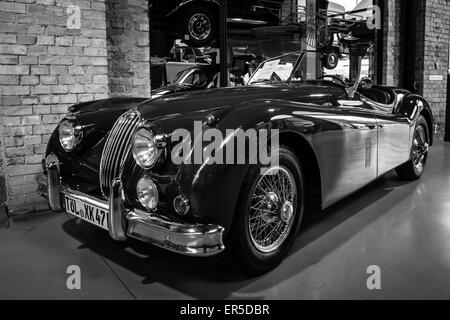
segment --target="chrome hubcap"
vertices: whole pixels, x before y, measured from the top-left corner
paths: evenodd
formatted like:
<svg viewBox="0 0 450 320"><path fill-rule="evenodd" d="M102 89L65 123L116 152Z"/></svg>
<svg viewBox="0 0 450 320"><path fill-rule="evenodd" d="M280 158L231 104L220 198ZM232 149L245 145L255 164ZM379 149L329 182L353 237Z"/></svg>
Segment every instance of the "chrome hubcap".
<svg viewBox="0 0 450 320"><path fill-rule="evenodd" d="M425 130L423 126L418 126L415 132L412 151L412 159L415 167L418 172L420 172L423 170L426 157L427 153L428 153L429 145L427 141Z"/></svg>
<svg viewBox="0 0 450 320"><path fill-rule="evenodd" d="M293 206L291 202L287 201L284 201L286 202L282 205L280 213L280 219L285 222L289 222L292 217L293 213Z"/></svg>
<svg viewBox="0 0 450 320"><path fill-rule="evenodd" d="M259 179L253 191L249 212L249 231L252 242L258 250L265 253L269 253L278 249L286 239L292 227L295 216L294 204L297 199L297 190L295 180L293 174L285 167L281 166L277 166L271 168L263 175Z"/></svg>
<svg viewBox="0 0 450 320"><path fill-rule="evenodd" d="M261 218L263 219L265 223L271 223L276 220L276 216L272 213L277 212L278 208L279 199L276 193L272 192L268 192L264 197L261 208L261 214L262 212Z"/></svg>
<svg viewBox="0 0 450 320"><path fill-rule="evenodd" d="M192 16L189 21L188 30L191 37L199 41L204 40L210 35L211 31L211 22L209 17L205 14L201 13L197 13Z"/></svg>

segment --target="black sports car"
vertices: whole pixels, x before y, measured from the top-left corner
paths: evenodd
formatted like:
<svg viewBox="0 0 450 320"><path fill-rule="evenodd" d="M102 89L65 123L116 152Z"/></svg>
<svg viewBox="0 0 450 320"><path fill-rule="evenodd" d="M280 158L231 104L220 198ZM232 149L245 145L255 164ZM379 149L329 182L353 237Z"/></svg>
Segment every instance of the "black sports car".
<svg viewBox="0 0 450 320"><path fill-rule="evenodd" d="M350 86L338 78L325 76L316 80L303 79L303 52L295 52L266 61L256 70L246 86L177 93L155 99L111 99L74 106L71 113L59 125L50 138L44 163L45 173L38 177L41 191L46 195L53 210L62 210L107 230L113 239L121 241L133 237L181 254L197 256L217 255L226 248L232 252L238 264L250 274L260 274L277 266L287 254L297 235L304 213L326 208L393 169L404 179L418 179L423 173L432 139L433 118L428 101L403 89L374 85L367 79ZM259 152L267 152L271 161L264 162ZM255 136L260 138L253 144Z"/></svg>

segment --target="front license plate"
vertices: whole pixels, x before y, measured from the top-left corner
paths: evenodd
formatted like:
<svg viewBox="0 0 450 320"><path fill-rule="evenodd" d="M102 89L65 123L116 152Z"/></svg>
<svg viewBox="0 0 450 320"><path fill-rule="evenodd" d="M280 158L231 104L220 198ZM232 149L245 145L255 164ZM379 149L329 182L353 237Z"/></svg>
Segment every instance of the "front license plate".
<svg viewBox="0 0 450 320"><path fill-rule="evenodd" d="M106 230L108 230L107 221L108 211L96 206L87 203L78 199L73 198L65 194L65 208L67 212L77 217L89 222Z"/></svg>

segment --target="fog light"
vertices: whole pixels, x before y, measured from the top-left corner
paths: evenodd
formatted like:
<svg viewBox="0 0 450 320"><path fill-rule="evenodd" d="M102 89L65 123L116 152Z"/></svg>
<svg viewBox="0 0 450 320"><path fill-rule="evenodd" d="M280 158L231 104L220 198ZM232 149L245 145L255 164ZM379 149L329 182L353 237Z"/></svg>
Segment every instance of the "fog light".
<svg viewBox="0 0 450 320"><path fill-rule="evenodd" d="M156 186L152 179L146 176L142 177L138 183L136 188L137 196L139 201L146 209L150 210L154 210L158 207L159 198L158 191Z"/></svg>
<svg viewBox="0 0 450 320"><path fill-rule="evenodd" d="M173 202L174 209L176 212L177 213L181 215L185 215L189 212L190 208L190 204L189 200L185 197L181 195L175 198Z"/></svg>

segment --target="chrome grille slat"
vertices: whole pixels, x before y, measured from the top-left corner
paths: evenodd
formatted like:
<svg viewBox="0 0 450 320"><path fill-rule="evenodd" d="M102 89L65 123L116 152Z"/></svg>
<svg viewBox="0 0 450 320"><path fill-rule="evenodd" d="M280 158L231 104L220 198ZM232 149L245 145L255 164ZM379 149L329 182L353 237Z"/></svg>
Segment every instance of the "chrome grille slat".
<svg viewBox="0 0 450 320"><path fill-rule="evenodd" d="M121 163L123 159L124 158L119 155L125 154L129 154L125 151L130 150L126 147L128 146L130 141L131 141L131 135L134 128L135 123L133 121L128 128L128 126L123 126L124 130L121 131L121 137L123 137L122 142L114 142L112 152L112 156L110 160L110 170L115 170L120 171ZM129 143L122 143L126 141Z"/></svg>
<svg viewBox="0 0 450 320"><path fill-rule="evenodd" d="M131 149L131 139L134 131L140 123L140 114L136 111L129 111L121 116L116 122L110 132L105 144L100 164L99 180L102 193L105 198L108 198L112 182L116 178L120 176L123 164L128 156L130 155Z"/></svg>
<svg viewBox="0 0 450 320"><path fill-rule="evenodd" d="M125 120L121 118L118 122L116 127L115 130L114 136L112 136L110 141L109 144L109 152L104 162L108 165L108 169L111 169L112 161L113 157L116 155L115 150L115 149L118 145L120 142L120 140L124 138L123 133L126 127L124 124Z"/></svg>
<svg viewBox="0 0 450 320"><path fill-rule="evenodd" d="M124 133L126 127L124 124L124 120L120 119L117 126L114 136L112 136L108 147L109 147L108 153L105 159L106 167L105 177L106 179L110 179L113 171L115 167L114 166L114 157L117 157L117 151L116 149L120 144L122 140L126 140L126 138L123 133ZM108 181L106 180L105 180L104 184L108 185Z"/></svg>
<svg viewBox="0 0 450 320"><path fill-rule="evenodd" d="M127 118L128 115L124 115L124 117L120 118L113 130L109 140L108 145L105 149L108 153L106 154L105 161L104 189L109 189L111 181L119 175L120 165L121 160L126 157L127 153L123 153L128 149L121 147L129 145L131 138L131 134L134 128L138 121L133 121ZM108 190L104 190L104 193L107 197L108 193Z"/></svg>

